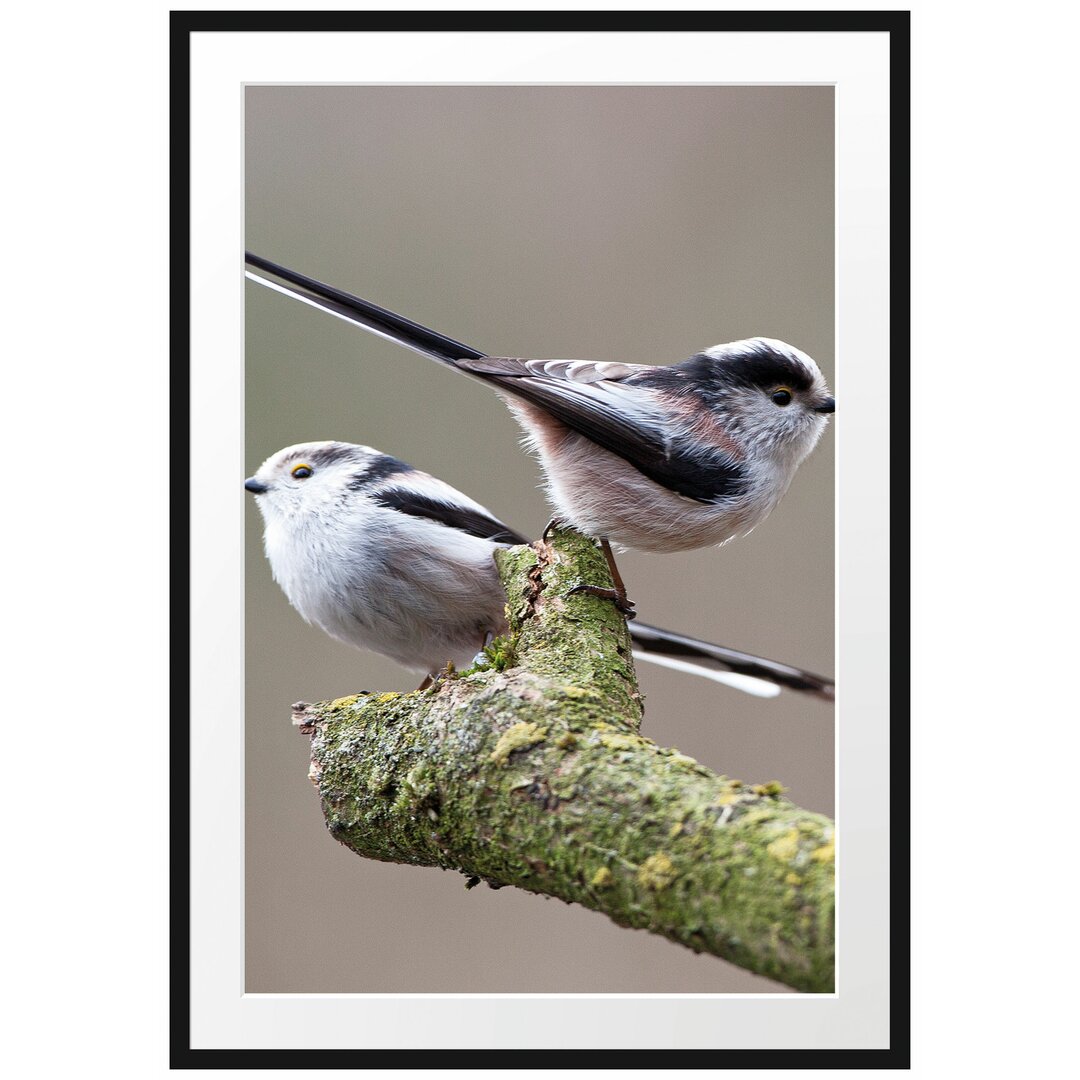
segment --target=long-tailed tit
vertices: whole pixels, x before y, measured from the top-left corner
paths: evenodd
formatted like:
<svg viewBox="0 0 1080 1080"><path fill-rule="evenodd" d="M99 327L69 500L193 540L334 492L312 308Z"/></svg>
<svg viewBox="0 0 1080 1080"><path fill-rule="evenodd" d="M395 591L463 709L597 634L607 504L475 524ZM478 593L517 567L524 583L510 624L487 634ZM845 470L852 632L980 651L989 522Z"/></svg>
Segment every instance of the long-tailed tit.
<svg viewBox="0 0 1080 1080"><path fill-rule="evenodd" d="M494 386L526 432L526 444L539 455L557 518L601 541L620 592L620 605L629 610L608 541L630 548L669 552L722 544L755 528L781 500L799 466L821 437L836 404L814 359L782 341L761 337L713 346L679 364L663 366L570 360L534 360L490 356L357 297L248 253L247 264L289 283L284 286L248 271L247 277L327 311Z"/></svg>
<svg viewBox="0 0 1080 1080"><path fill-rule="evenodd" d="M410 670L426 675L439 671L449 660L459 667L469 664L490 638L506 632L505 597L493 558L496 549L529 542L476 502L443 481L370 447L340 442L317 442L287 447L266 460L244 486L254 494L265 523L264 546L275 579L300 615L340 641L388 656ZM650 626L631 623L635 657L699 674L762 696L773 696L781 685L832 700L833 682L799 669Z"/></svg>

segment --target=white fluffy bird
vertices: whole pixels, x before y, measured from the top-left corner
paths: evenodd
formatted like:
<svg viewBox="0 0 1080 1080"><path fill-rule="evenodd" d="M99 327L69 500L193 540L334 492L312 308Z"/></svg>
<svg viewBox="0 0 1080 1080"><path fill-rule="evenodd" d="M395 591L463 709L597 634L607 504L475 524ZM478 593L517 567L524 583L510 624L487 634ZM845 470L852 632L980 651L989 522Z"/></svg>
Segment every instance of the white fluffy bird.
<svg viewBox="0 0 1080 1080"><path fill-rule="evenodd" d="M466 667L489 640L506 632L505 597L493 558L495 550L528 541L454 487L393 457L367 446L329 441L285 447L266 460L244 486L254 494L265 523L264 544L273 575L292 605L305 619L340 641L390 657L406 668L426 676L439 671L449 661ZM773 696L782 685L832 700L833 682L805 671L647 625L632 622L630 629L637 658L702 675L760 696Z"/></svg>

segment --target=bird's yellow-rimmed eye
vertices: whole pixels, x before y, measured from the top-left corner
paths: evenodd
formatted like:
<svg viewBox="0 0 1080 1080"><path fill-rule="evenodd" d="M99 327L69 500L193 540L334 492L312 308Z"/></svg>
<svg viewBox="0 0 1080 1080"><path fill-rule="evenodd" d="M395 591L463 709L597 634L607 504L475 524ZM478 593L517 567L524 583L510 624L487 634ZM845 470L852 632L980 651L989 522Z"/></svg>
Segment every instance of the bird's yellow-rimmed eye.
<svg viewBox="0 0 1080 1080"><path fill-rule="evenodd" d="M304 479L310 477L313 472L312 468L306 464L302 463L295 465L291 471L292 476L297 479Z"/></svg>
<svg viewBox="0 0 1080 1080"><path fill-rule="evenodd" d="M786 387L782 386L774 389L771 393L771 400L779 406L786 406L792 401L793 397L792 391Z"/></svg>

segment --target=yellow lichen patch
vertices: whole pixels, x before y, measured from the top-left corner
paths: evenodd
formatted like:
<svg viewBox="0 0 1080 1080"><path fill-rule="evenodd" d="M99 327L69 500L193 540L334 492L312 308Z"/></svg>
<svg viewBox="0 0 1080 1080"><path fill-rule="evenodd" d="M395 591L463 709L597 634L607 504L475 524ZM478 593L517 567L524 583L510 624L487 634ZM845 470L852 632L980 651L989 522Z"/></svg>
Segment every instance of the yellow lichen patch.
<svg viewBox="0 0 1080 1080"><path fill-rule="evenodd" d="M547 734L547 728L542 728L532 722L519 722L508 729L500 737L494 750L490 755L490 760L499 765L505 765L511 754L518 750L525 749L544 741Z"/></svg>
<svg viewBox="0 0 1080 1080"><path fill-rule="evenodd" d="M735 803L739 799L739 795L732 793L728 793L718 797L715 801L716 805L721 806L729 806Z"/></svg>
<svg viewBox="0 0 1080 1080"><path fill-rule="evenodd" d="M789 871L784 878L786 884L794 886L802 885L803 881L802 877L793 871Z"/></svg>
<svg viewBox="0 0 1080 1080"><path fill-rule="evenodd" d="M683 829L683 822L675 822L668 831L668 836L671 840L680 835Z"/></svg>
<svg viewBox="0 0 1080 1080"><path fill-rule="evenodd" d="M649 744L646 740L638 736L618 733L612 734L600 734L599 740L602 745L611 750L622 750L637 749Z"/></svg>
<svg viewBox="0 0 1080 1080"><path fill-rule="evenodd" d="M811 858L822 863L834 861L835 855L835 840L830 838L826 843L814 850L811 854Z"/></svg>
<svg viewBox="0 0 1080 1080"><path fill-rule="evenodd" d="M595 888L607 888L611 886L614 880L614 876L609 868L605 867L600 867L595 873L591 880L591 885Z"/></svg>
<svg viewBox="0 0 1080 1080"><path fill-rule="evenodd" d="M562 690L563 696L574 699L602 700L602 695L596 691L589 689L572 686L564 686Z"/></svg>
<svg viewBox="0 0 1080 1080"><path fill-rule="evenodd" d="M352 695L336 699L330 702L331 709L339 709L349 707L355 704L359 699L359 695Z"/></svg>
<svg viewBox="0 0 1080 1080"><path fill-rule="evenodd" d="M791 829L769 844L766 849L769 855L778 860L787 862L792 859L798 851L798 842L799 834L796 829Z"/></svg>
<svg viewBox="0 0 1080 1080"><path fill-rule="evenodd" d="M766 783L754 785L752 789L755 794L766 796L778 796L783 793L786 789L782 783L778 781L771 781Z"/></svg>
<svg viewBox="0 0 1080 1080"><path fill-rule="evenodd" d="M642 887L654 891L660 891L667 888L678 877L678 872L669 856L663 852L658 852L645 860L638 869L637 878L638 882Z"/></svg>
<svg viewBox="0 0 1080 1080"><path fill-rule="evenodd" d="M577 735L569 731L562 734L556 741L556 746L561 749L566 750L572 749L577 746L579 740Z"/></svg>
<svg viewBox="0 0 1080 1080"><path fill-rule="evenodd" d="M687 755L680 753L674 753L668 757L668 761L675 764L694 767L701 768L700 762Z"/></svg>
<svg viewBox="0 0 1080 1080"><path fill-rule="evenodd" d="M378 695L376 699L377 703L386 703L395 699L401 696L401 694L396 692L389 692Z"/></svg>

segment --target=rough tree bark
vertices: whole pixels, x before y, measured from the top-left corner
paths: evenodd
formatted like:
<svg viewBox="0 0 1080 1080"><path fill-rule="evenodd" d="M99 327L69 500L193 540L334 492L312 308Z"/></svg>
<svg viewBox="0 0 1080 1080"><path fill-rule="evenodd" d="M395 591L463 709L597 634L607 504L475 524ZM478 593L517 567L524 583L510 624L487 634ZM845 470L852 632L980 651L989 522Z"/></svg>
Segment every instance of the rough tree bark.
<svg viewBox="0 0 1080 1080"><path fill-rule="evenodd" d="M312 734L312 772L331 834L360 855L380 860L456 869L496 887L511 885L585 905L625 926L644 928L700 952L708 952L804 991L829 992L833 987L834 925L834 828L828 819L790 804L777 783L751 784L721 776L675 750L662 748L638 733L642 712L625 624L610 602L567 591L575 582L608 582L606 564L593 543L570 531L557 531L548 542L502 552L498 560L509 600L511 633L491 646L489 666L449 675L426 691L361 695L296 708L296 721Z"/></svg>

